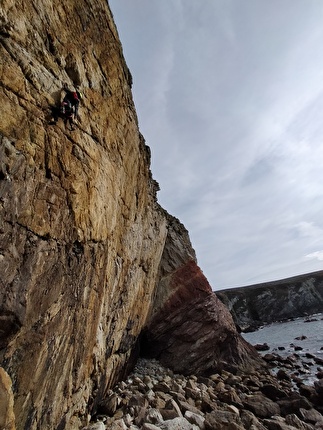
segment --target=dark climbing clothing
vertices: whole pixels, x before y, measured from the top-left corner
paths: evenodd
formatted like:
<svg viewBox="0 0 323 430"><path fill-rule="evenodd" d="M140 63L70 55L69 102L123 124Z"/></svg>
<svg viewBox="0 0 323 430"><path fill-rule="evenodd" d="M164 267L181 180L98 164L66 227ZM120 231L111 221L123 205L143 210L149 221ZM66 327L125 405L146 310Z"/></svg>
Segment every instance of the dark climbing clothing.
<svg viewBox="0 0 323 430"><path fill-rule="evenodd" d="M65 98L64 96L63 102L70 103L74 109L74 118L76 118L78 111L80 100L80 93L77 91L71 91L66 88L64 90L66 93Z"/></svg>
<svg viewBox="0 0 323 430"><path fill-rule="evenodd" d="M78 91L71 91L66 87L62 88L66 93L60 107L52 107L52 113L53 121L51 121L51 124L56 124L59 118L63 118L65 126L69 122L71 130L74 130L74 121L77 117L80 100L82 98L82 94Z"/></svg>
<svg viewBox="0 0 323 430"><path fill-rule="evenodd" d="M68 102L63 101L60 107L55 107L57 106L52 107L52 113L53 121L51 121L51 124L56 124L59 118L63 118L64 123L66 127L67 122L69 122L70 128L72 130L74 130L73 115L74 117L74 109L72 105Z"/></svg>

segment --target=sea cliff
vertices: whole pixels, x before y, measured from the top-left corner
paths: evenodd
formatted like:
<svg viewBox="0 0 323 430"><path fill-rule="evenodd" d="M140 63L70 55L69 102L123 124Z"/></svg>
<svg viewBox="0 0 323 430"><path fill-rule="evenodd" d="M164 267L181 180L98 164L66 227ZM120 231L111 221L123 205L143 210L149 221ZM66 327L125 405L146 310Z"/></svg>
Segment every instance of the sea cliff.
<svg viewBox="0 0 323 430"><path fill-rule="evenodd" d="M132 78L123 56L122 48L108 3L104 0L65 1L31 0L2 0L0 11L0 86L1 102L0 129L0 368L1 373L0 396L5 414L3 421L7 429L78 429L87 423L108 391L129 372L141 352L184 374L214 372L218 369L248 368L260 365L258 353L238 334L229 311L215 295L199 267L185 227L158 205L156 194L158 186L150 170L150 150L140 132L131 91ZM60 118L56 125L51 124L51 109L58 106L66 87L83 92L75 131L70 131Z"/></svg>
<svg viewBox="0 0 323 430"><path fill-rule="evenodd" d="M276 322L323 312L323 271L321 271L288 278L277 281L264 283L243 287L217 291L216 294L220 299L230 310L236 325L243 331L251 331L256 329L265 324Z"/></svg>

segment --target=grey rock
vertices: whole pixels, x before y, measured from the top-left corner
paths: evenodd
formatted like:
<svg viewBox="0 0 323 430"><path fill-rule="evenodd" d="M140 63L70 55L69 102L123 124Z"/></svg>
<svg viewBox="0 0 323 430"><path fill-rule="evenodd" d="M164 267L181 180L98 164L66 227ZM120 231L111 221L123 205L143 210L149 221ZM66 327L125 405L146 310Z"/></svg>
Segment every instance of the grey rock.
<svg viewBox="0 0 323 430"><path fill-rule="evenodd" d="M200 430L204 430L205 428L205 418L199 414L194 413L190 411L186 411L184 417L192 424L196 425Z"/></svg>
<svg viewBox="0 0 323 430"><path fill-rule="evenodd" d="M199 430L199 427L191 423L183 417L177 417L179 418L172 419L159 424L159 428L163 430Z"/></svg>
<svg viewBox="0 0 323 430"><path fill-rule="evenodd" d="M322 414L313 408L309 409L310 410L306 409L300 408L299 412L300 418L304 419L302 420L308 423L314 424L318 423L323 424L323 418Z"/></svg>
<svg viewBox="0 0 323 430"><path fill-rule="evenodd" d="M144 423L141 428L143 430L160 430L160 427L157 426L153 424L149 423Z"/></svg>
<svg viewBox="0 0 323 430"><path fill-rule="evenodd" d="M243 403L244 407L254 413L257 417L262 418L268 418L274 415L280 415L280 408L277 403L272 401L263 395L259 393L260 394L252 395L248 396L243 399Z"/></svg>
<svg viewBox="0 0 323 430"><path fill-rule="evenodd" d="M287 415L285 419L286 423L290 425L295 427L300 430L312 430L313 426L306 423L301 420L298 416L294 414L289 414L291 415Z"/></svg>
<svg viewBox="0 0 323 430"><path fill-rule="evenodd" d="M163 418L159 410L152 408L148 410L145 418L146 422L150 423L155 424L163 422Z"/></svg>
<svg viewBox="0 0 323 430"><path fill-rule="evenodd" d="M283 420L275 419L264 419L263 422L267 429L270 430L295 430L298 428L288 424Z"/></svg>
<svg viewBox="0 0 323 430"><path fill-rule="evenodd" d="M87 426L82 429L83 430L105 430L105 425L101 420L100 422L94 423Z"/></svg>

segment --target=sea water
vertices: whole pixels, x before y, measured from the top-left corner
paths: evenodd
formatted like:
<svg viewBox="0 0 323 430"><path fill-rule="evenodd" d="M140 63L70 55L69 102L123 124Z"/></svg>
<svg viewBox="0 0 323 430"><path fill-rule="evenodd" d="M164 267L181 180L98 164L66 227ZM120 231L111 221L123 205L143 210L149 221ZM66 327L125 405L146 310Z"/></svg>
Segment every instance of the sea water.
<svg viewBox="0 0 323 430"><path fill-rule="evenodd" d="M311 354L323 360L323 313L306 317L298 318L292 321L279 323L275 323L265 326L254 332L241 334L247 341L253 345L267 343L269 349L263 353L276 353L283 357L296 353L302 358L306 359L306 354ZM311 373L308 378L312 380L317 370L318 366L312 366Z"/></svg>

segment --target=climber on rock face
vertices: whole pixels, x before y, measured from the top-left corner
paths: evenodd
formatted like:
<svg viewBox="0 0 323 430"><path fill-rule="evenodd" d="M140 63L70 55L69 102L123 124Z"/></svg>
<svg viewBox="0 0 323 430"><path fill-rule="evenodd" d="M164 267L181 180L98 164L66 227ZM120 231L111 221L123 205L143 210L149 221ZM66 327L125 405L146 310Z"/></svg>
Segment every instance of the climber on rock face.
<svg viewBox="0 0 323 430"><path fill-rule="evenodd" d="M79 105L80 101L82 98L82 93L79 91L78 90L74 91L69 90L66 84L63 86L63 90L64 90L66 94L63 100L63 102L70 103L74 109L74 119L76 119L78 112Z"/></svg>
<svg viewBox="0 0 323 430"><path fill-rule="evenodd" d="M63 87L63 91L66 93L59 107L56 106L52 107L52 121L49 123L55 125L60 117L64 120L65 127L68 121L69 123L71 131L75 129L74 122L77 118L80 100L82 99L82 94L78 90L74 91L69 90L66 84Z"/></svg>

